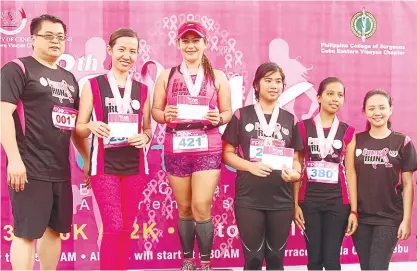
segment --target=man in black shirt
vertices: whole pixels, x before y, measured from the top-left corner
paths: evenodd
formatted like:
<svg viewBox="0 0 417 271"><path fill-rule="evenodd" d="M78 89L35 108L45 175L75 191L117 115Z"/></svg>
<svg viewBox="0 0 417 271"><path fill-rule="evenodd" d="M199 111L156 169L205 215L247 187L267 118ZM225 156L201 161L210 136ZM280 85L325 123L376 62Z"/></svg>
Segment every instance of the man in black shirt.
<svg viewBox="0 0 417 271"><path fill-rule="evenodd" d="M77 116L79 91L77 81L71 73L58 66L56 62L65 49L66 25L59 19L50 15L43 15L33 19L30 26L33 48L32 56L16 59L1 68L1 131L2 143L7 156L7 176L14 220L14 237L11 246L11 261L13 270L33 270L35 248L34 240L38 239L37 246L41 270L55 270L60 257L61 245L60 233L70 233L72 221L72 193L69 157L70 140ZM73 137L73 141L85 159L86 140Z"/></svg>

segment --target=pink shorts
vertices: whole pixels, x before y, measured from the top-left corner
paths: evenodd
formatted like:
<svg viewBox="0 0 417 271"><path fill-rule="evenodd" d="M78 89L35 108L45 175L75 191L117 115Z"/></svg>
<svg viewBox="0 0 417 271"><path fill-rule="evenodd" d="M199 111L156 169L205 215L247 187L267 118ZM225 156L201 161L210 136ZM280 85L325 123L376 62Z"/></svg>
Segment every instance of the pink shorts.
<svg viewBox="0 0 417 271"><path fill-rule="evenodd" d="M208 170L213 170L221 168L222 157L222 153L207 154L201 155L174 154L176 155L164 153L164 160L166 169L168 174L176 176L181 177L191 176L193 172Z"/></svg>

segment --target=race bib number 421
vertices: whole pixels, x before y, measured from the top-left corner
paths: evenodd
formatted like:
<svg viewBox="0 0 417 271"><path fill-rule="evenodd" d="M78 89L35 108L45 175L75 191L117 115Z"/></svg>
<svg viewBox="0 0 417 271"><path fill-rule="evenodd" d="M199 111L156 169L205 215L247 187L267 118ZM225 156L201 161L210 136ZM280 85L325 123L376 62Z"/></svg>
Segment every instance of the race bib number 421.
<svg viewBox="0 0 417 271"><path fill-rule="evenodd" d="M208 138L207 134L203 131L180 131L173 135L173 153L193 152L208 151Z"/></svg>

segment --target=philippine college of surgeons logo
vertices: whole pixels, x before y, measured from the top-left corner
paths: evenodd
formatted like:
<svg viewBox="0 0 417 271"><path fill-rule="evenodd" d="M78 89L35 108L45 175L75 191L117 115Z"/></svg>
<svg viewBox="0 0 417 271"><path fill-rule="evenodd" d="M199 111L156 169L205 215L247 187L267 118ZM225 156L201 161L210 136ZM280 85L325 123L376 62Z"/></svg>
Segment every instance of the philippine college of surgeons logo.
<svg viewBox="0 0 417 271"><path fill-rule="evenodd" d="M0 31L2 34L9 35L14 35L18 33L23 30L26 24L27 20L26 15L23 9L23 8L18 11L6 10L1 10L1 22Z"/></svg>
<svg viewBox="0 0 417 271"><path fill-rule="evenodd" d="M376 31L377 25L375 17L369 12L364 9L363 7L362 11L360 11L355 14L354 15L351 20L351 29L354 35L359 38L364 42L369 38L374 35Z"/></svg>

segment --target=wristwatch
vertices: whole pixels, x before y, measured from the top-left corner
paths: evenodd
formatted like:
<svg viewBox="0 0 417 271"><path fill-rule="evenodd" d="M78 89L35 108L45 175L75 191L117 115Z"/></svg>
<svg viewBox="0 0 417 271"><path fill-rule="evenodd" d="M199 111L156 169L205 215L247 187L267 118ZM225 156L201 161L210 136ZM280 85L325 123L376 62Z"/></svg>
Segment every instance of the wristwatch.
<svg viewBox="0 0 417 271"><path fill-rule="evenodd" d="M224 125L223 124L223 119L221 115L218 117L220 117L219 121L217 125L218 126Z"/></svg>

